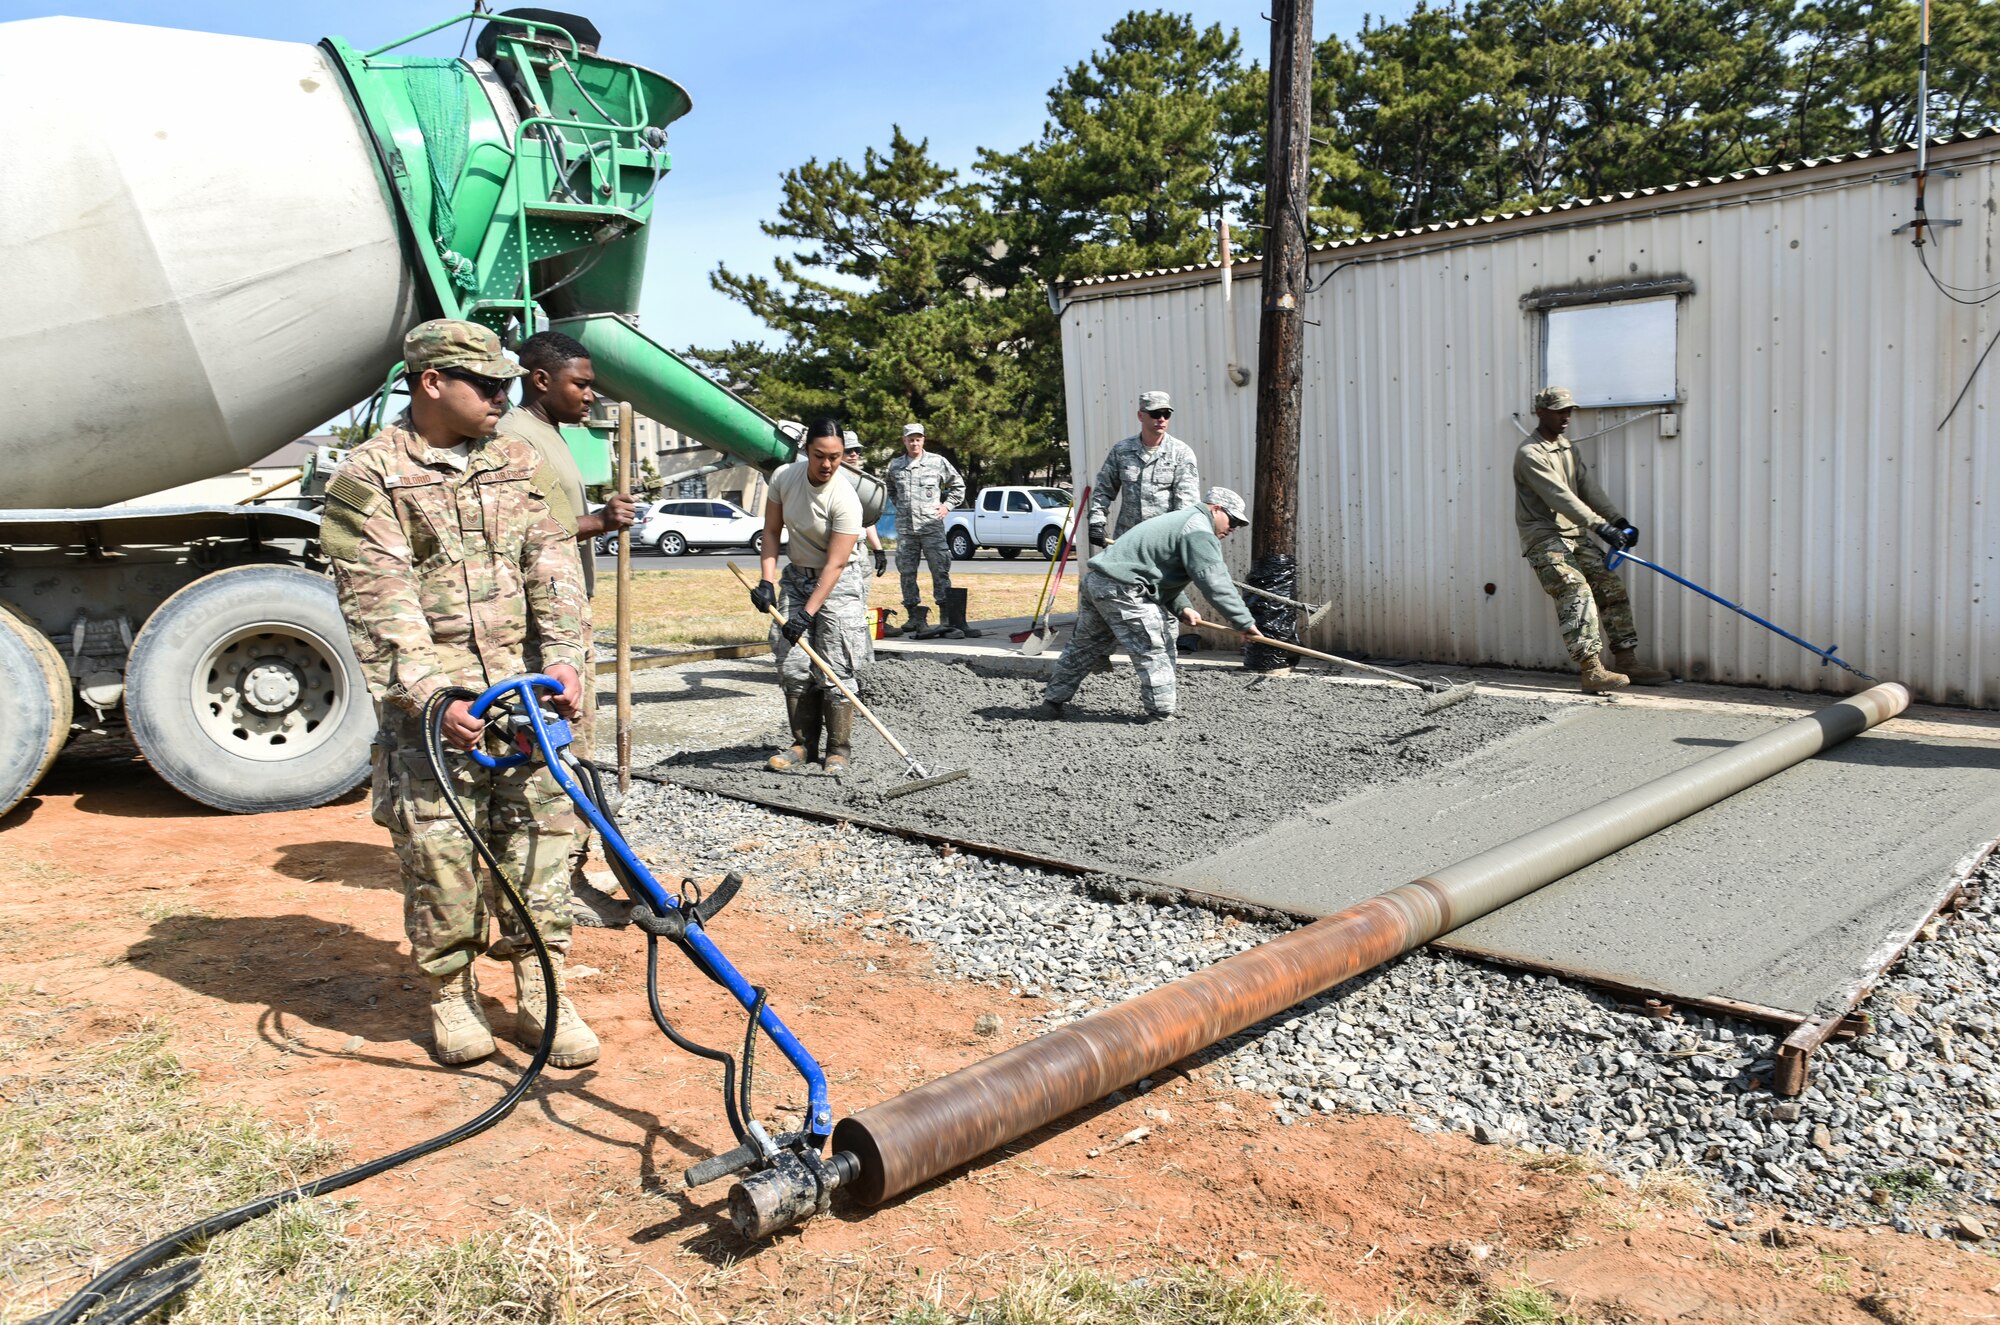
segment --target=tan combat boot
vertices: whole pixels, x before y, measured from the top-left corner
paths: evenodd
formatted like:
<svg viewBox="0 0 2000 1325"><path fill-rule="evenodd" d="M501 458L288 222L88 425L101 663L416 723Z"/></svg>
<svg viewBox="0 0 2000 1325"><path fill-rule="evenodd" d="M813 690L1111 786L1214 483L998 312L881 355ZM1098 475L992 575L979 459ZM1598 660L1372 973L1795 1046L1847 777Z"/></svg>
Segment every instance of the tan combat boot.
<svg viewBox="0 0 2000 1325"><path fill-rule="evenodd" d="M437 1057L445 1064L456 1065L476 1061L492 1054L496 1047L489 1025L480 1007L475 976L469 963L465 968L444 977L430 977L432 1030Z"/></svg>
<svg viewBox="0 0 2000 1325"><path fill-rule="evenodd" d="M1662 685L1672 680L1671 673L1665 670L1644 666L1638 660L1635 649L1615 649L1613 655L1613 666L1617 672L1625 674L1633 685L1646 686Z"/></svg>
<svg viewBox="0 0 2000 1325"><path fill-rule="evenodd" d="M581 1018L567 996L564 977L564 955L552 951L549 956L557 978L558 1020L548 1063L559 1068L578 1068L594 1063L600 1055L600 1041ZM520 1044L531 1049L538 1047L542 1038L547 995L540 964L531 952L513 960L518 1002L515 1037Z"/></svg>
<svg viewBox="0 0 2000 1325"><path fill-rule="evenodd" d="M1620 672L1605 670L1599 656L1591 655L1579 664L1582 693L1601 694L1627 687L1631 682L1628 676Z"/></svg>

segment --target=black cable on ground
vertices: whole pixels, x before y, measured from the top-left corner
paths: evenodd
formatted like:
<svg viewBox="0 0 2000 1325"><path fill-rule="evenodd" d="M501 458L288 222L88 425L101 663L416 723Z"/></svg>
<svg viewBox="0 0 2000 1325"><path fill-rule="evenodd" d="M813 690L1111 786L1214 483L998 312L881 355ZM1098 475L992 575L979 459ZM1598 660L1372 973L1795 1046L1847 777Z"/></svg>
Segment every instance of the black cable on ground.
<svg viewBox="0 0 2000 1325"><path fill-rule="evenodd" d="M1253 564L1245 582L1259 589L1291 599L1298 599L1296 557L1282 553L1269 556ZM1298 633L1296 608L1256 595L1245 595L1245 601L1260 631L1271 638L1295 644L1302 643ZM1290 669L1295 665L1296 656L1278 649L1252 643L1245 649L1245 668L1256 673Z"/></svg>
<svg viewBox="0 0 2000 1325"><path fill-rule="evenodd" d="M291 1203L334 1193L410 1161L432 1154L486 1131L508 1116L543 1070L553 1047L559 1007L557 986L549 951L526 903L483 837L477 832L456 795L443 749L441 716L446 705L460 699L477 699L478 692L452 687L434 694L423 710L426 754L450 811L494 875L505 898L530 935L547 993L543 1034L531 1062L508 1093L487 1110L450 1131L347 1170L215 1214L177 1230L136 1251L98 1275L55 1310L35 1319L32 1325L68 1325L111 1300L114 1293L143 1276L136 1299L113 1304L95 1319L103 1322L136 1320L132 1312L145 1301L143 1315L164 1305L199 1280L199 1260L155 1276L148 1273L164 1263L197 1250L214 1238Z"/></svg>

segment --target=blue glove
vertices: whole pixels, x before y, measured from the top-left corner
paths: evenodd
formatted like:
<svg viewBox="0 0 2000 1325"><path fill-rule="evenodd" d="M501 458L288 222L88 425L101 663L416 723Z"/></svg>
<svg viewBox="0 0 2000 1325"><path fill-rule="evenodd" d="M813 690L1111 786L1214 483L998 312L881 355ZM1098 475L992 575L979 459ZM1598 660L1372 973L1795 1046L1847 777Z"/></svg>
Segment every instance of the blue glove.
<svg viewBox="0 0 2000 1325"><path fill-rule="evenodd" d="M769 581L761 581L750 590L750 599L754 607L762 613L770 614L776 603L776 594L774 586Z"/></svg>
<svg viewBox="0 0 2000 1325"><path fill-rule="evenodd" d="M818 625L818 615L799 611L786 620L781 629L788 642L795 644Z"/></svg>

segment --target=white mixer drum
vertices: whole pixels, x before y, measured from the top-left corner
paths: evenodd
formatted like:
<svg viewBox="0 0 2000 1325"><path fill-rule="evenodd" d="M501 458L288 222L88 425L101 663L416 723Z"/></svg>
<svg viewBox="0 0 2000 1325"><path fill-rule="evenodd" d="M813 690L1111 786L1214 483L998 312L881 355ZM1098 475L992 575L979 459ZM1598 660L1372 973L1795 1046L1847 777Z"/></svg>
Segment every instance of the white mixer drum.
<svg viewBox="0 0 2000 1325"><path fill-rule="evenodd" d="M103 505L239 468L333 417L377 388L420 312L388 195L338 76L315 46L60 17L0 24L0 275L0 357L17 389L0 394L0 508Z"/></svg>

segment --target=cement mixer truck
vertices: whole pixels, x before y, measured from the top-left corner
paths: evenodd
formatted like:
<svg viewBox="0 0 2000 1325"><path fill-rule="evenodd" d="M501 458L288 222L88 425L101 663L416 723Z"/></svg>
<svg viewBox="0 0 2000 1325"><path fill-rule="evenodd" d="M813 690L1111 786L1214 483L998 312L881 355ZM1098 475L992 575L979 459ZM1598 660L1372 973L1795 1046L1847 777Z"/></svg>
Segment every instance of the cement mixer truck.
<svg viewBox="0 0 2000 1325"><path fill-rule="evenodd" d="M7 289L0 362L17 386L0 400L0 814L31 791L75 729L127 732L159 775L199 802L240 813L312 806L344 794L366 775L374 717L318 546L314 502L130 508L113 503L242 467L381 390L395 376L402 332L428 316L468 317L493 327L510 344L552 324L592 350L600 392L766 472L795 455L787 432L636 329L648 225L670 167L667 127L690 110L689 96L670 78L599 53L600 33L581 16L525 9L460 15L370 50L333 37L312 46L60 17L0 24L0 267ZM474 28L472 58L419 57L411 46L458 23Z"/></svg>

